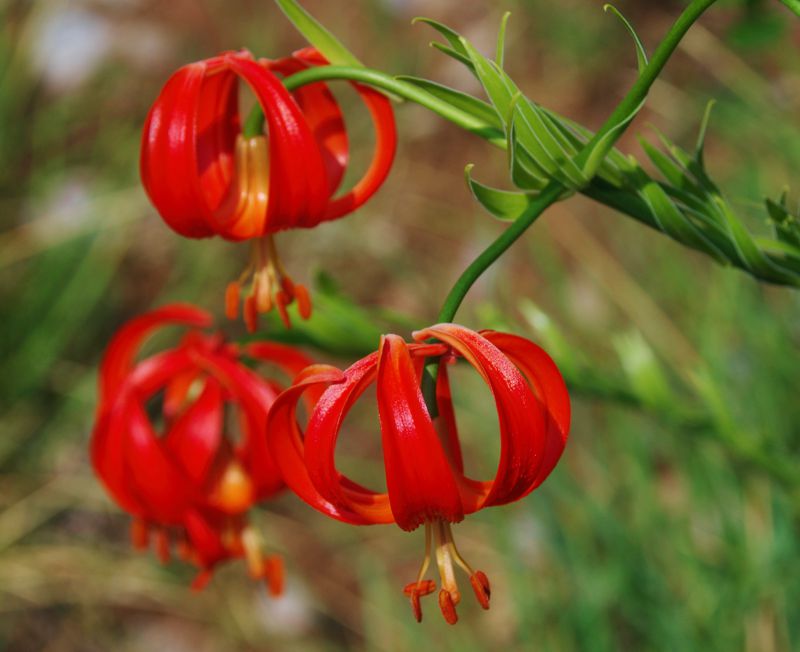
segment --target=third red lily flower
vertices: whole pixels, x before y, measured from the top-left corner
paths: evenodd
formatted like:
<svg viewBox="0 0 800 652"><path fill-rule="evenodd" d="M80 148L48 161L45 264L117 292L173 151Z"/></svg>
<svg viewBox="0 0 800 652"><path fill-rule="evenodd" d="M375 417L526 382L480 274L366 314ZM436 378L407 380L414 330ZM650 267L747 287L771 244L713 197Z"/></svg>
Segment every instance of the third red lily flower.
<svg viewBox="0 0 800 652"><path fill-rule="evenodd" d="M518 336L491 331L476 332L453 324L440 324L416 333L414 344L394 335L384 336L380 349L343 371L322 364L307 368L275 402L269 414L268 435L270 448L288 486L311 506L334 518L354 524L395 523L407 531L426 525L426 554L417 579L405 588L417 619L421 619L420 597L435 591L435 583L426 577L434 537L436 561L441 581L439 605L447 622L454 623L460 595L454 565L466 571L479 603L488 609L490 589L486 574L473 570L456 549L450 525L483 508L517 501L538 487L555 467L564 448L569 431L570 405L565 383L552 359L536 344ZM487 383L495 399L500 429L501 447L498 467L493 479L480 481L466 476L448 379L448 365L460 357L473 366ZM342 422L356 400L373 381L376 385L387 489L383 494L363 487L338 471L334 463L334 453ZM420 388L424 365L438 358L436 394L437 418L432 418ZM313 410L303 434L297 422L296 407L302 393L327 386Z"/></svg>

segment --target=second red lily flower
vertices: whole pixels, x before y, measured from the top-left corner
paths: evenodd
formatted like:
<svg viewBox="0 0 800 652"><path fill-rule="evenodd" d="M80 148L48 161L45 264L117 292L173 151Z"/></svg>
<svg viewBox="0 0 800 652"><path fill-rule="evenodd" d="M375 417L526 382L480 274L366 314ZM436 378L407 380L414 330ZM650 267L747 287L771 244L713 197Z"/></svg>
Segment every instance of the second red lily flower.
<svg viewBox="0 0 800 652"><path fill-rule="evenodd" d="M349 162L348 138L341 109L325 83L318 82L289 93L278 78L328 63L317 51L309 48L281 60L256 59L248 52L230 52L180 68L167 82L148 115L142 140L141 173L146 192L166 223L181 235L197 239L217 235L233 241L254 240L251 262L239 280L229 285L225 304L229 318L237 315L242 284L250 283L243 315L250 331L255 329L258 315L276 306L287 324L286 305L296 300L301 317L310 315L311 305L306 289L293 283L278 259L271 235L289 228L310 228L353 212L373 195L387 177L396 149L395 121L389 100L378 92L358 84L353 85L368 108L375 125L376 143L372 162L361 179L350 190L335 198ZM239 109L238 80L244 80L254 93L266 119L268 134L244 137Z"/></svg>

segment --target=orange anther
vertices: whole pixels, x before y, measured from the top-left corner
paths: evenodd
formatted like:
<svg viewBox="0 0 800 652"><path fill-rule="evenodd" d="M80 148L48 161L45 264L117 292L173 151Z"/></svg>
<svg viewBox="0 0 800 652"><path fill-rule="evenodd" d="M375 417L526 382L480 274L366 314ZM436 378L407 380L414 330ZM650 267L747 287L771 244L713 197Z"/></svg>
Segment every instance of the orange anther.
<svg viewBox="0 0 800 652"><path fill-rule="evenodd" d="M191 589L196 592L202 591L206 587L210 580L212 576L212 572L208 569L204 569L198 573L192 582Z"/></svg>
<svg viewBox="0 0 800 652"><path fill-rule="evenodd" d="M135 519L131 522L130 529L130 537L133 547L138 550L143 550L147 548L149 543L149 537L150 531L149 527L145 521L140 519Z"/></svg>
<svg viewBox="0 0 800 652"><path fill-rule="evenodd" d="M155 547L157 556L160 561L165 564L169 562L171 558L169 536L165 528L158 528L155 533Z"/></svg>
<svg viewBox="0 0 800 652"><path fill-rule="evenodd" d="M481 571L477 571L472 575L470 577L470 581L477 599L483 609L489 609L489 604L491 593L488 577Z"/></svg>
<svg viewBox="0 0 800 652"><path fill-rule="evenodd" d="M225 313L227 318L234 321L238 316L240 297L240 284L235 281L228 284L225 295Z"/></svg>
<svg viewBox="0 0 800 652"><path fill-rule="evenodd" d="M312 305L309 292L305 286L301 284L296 284L294 288L294 295L297 303L298 311L302 319L306 320L310 318L312 311Z"/></svg>
<svg viewBox="0 0 800 652"><path fill-rule="evenodd" d="M453 625L457 623L458 617L453 599L449 591L442 589L439 593L439 605L444 618L448 624Z"/></svg>
<svg viewBox="0 0 800 652"><path fill-rule="evenodd" d="M251 295L247 297L244 303L244 313L243 315L246 327L248 332L252 333L256 331L258 327L258 315L255 297Z"/></svg>
<svg viewBox="0 0 800 652"><path fill-rule="evenodd" d="M422 580L422 581L410 583L405 586L403 590L404 594L408 596L415 594L422 596L428 595L434 592L436 588L436 583L432 580Z"/></svg>
<svg viewBox="0 0 800 652"><path fill-rule="evenodd" d="M282 595L284 588L284 570L282 558L278 556L271 556L265 560L265 577L268 589L270 594L275 597Z"/></svg>
<svg viewBox="0 0 800 652"><path fill-rule="evenodd" d="M287 276L283 276L280 280L281 287L284 292L289 296L294 296L295 292L295 285L291 278Z"/></svg>
<svg viewBox="0 0 800 652"><path fill-rule="evenodd" d="M284 325L287 329L291 328L291 321L287 309L287 305L291 303L291 299L284 290L278 292L275 298L278 311L281 319Z"/></svg>

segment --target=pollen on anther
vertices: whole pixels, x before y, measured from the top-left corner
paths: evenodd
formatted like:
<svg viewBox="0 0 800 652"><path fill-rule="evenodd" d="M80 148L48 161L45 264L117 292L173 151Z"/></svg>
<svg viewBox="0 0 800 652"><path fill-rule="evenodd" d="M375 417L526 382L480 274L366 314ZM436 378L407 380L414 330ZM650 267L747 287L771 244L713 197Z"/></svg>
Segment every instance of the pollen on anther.
<svg viewBox="0 0 800 652"><path fill-rule="evenodd" d="M458 617L453 599L449 591L442 589L439 593L439 606L445 620L448 624L453 625L457 623Z"/></svg>
<svg viewBox="0 0 800 652"><path fill-rule="evenodd" d="M476 571L469 579L477 599L483 609L489 609L489 603L491 595L491 591L488 577L481 571Z"/></svg>
<svg viewBox="0 0 800 652"><path fill-rule="evenodd" d="M305 286L301 284L295 284L294 291L295 299L297 303L298 311L302 319L306 320L310 318L312 311L312 305L309 292Z"/></svg>
<svg viewBox="0 0 800 652"><path fill-rule="evenodd" d="M233 281L227 285L225 296L225 311L226 317L230 320L234 320L238 317L240 297L240 283Z"/></svg>

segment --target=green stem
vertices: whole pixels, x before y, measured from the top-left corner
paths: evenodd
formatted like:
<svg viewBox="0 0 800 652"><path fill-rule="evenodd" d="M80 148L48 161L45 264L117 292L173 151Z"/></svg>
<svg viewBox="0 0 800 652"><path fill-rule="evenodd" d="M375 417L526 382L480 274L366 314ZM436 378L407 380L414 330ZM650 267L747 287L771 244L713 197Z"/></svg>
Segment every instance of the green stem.
<svg viewBox="0 0 800 652"><path fill-rule="evenodd" d="M597 157L600 145L601 159L610 151L629 125L653 84L687 31L716 0L693 0L672 26L629 91L602 126L576 156L576 163L581 167L593 156ZM306 69L284 80L285 87L290 91L310 83L337 79L364 83L426 107L446 119L502 148L506 147L506 137L495 128L476 117L451 105L419 87L381 72L364 68L339 66L325 66ZM439 313L439 321L448 322L452 320L469 290L487 268L497 260L536 220L544 211L565 193L566 188L554 180L544 188L528 210L481 253L460 276L447 296ZM253 136L263 132L263 114L257 105L245 121L244 136Z"/></svg>
<svg viewBox="0 0 800 652"><path fill-rule="evenodd" d="M312 83L321 81L344 80L364 83L393 95L413 102L430 110L463 129L479 136L497 146L505 148L506 144L505 134L499 130L467 112L456 107L415 85L395 78L390 75L372 69L340 66L320 66L301 71L285 79L284 86L290 91ZM243 131L244 137L251 137L263 133L264 116L260 106L256 105L246 119Z"/></svg>
<svg viewBox="0 0 800 652"><path fill-rule="evenodd" d="M656 50L652 58L628 93L593 137L576 156L576 162L580 167L586 162L598 143L603 142L607 154L622 135L630 122L629 116L635 113L682 38L691 26L716 0L694 0L676 21ZM524 214L519 218L478 256L460 276L444 301L438 317L438 322L451 322L457 311L471 287L489 266L494 262L534 223L536 219L566 191L566 187L555 181L546 186Z"/></svg>

